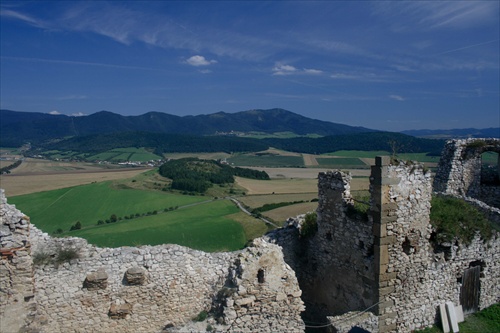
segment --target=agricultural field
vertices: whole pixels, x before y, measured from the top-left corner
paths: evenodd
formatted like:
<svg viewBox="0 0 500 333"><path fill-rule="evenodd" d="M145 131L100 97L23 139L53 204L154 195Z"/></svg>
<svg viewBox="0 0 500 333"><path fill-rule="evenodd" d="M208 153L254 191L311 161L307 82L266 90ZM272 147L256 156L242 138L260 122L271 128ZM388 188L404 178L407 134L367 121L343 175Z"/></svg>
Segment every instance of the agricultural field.
<svg viewBox="0 0 500 333"><path fill-rule="evenodd" d="M86 160L93 161L98 160L112 162L146 162L152 160L159 160L163 158L148 151L144 148L128 147L130 148L118 148L114 149L98 154L87 157Z"/></svg>
<svg viewBox="0 0 500 333"><path fill-rule="evenodd" d="M276 167L299 167L304 166L304 159L300 156L288 156L269 154L255 155L257 154L243 154L239 155L236 155L229 158L227 160L231 165L240 166L253 166Z"/></svg>
<svg viewBox="0 0 500 333"><path fill-rule="evenodd" d="M174 191L162 191L169 186L171 181L159 175L158 170L150 168L120 168L116 165L79 162L67 162L36 159L27 159L9 175L2 175L0 179L10 201L31 218L32 222L46 232L62 231L59 236L71 235L83 237L100 246L143 245L149 244L174 243L208 251L219 251L240 249L250 240L267 232L270 228L264 222L239 210L235 204L225 198L229 195L235 196L250 210L269 204L278 204L276 208L261 212L262 216L281 224L288 218L317 209L317 202L311 200L317 198L317 173L335 169L350 171L352 176L351 191L368 190L370 169L360 167L377 155L388 155L383 152L364 153L356 157L356 152L337 152L333 155L315 155L291 153L273 149L258 153L231 155L223 153L197 154L167 154L166 158L180 158L193 156L204 159L239 159L240 163L254 165L249 168L266 171L272 180L255 180L237 177L235 184L214 185L205 196L183 195ZM140 149L116 149L112 151L115 157L143 153ZM81 230L69 230L78 220L82 226ZM300 167L276 167L281 164L290 165L300 164ZM106 223L114 213L117 223ZM279 204L296 202L285 206Z"/></svg>
<svg viewBox="0 0 500 333"><path fill-rule="evenodd" d="M174 243L208 251L228 251L242 248L247 241L246 230L250 234L255 232L232 219L225 216L238 213L239 209L229 200L219 200L215 201L203 196L188 196L156 191L152 191L116 188L110 181L8 198L10 203L31 217L31 222L46 232L85 238L95 245L111 247L129 245L153 245L167 243ZM79 221L83 227L79 230L68 231ZM112 215L116 215L116 222L112 222ZM101 225L97 224L99 220L103 221Z"/></svg>
<svg viewBox="0 0 500 333"><path fill-rule="evenodd" d="M177 210L140 218L118 222L70 232L69 235L85 238L91 243L104 247L154 245L172 243L210 252L221 251L233 251L243 248L247 241L243 227L237 222L225 216L238 213L238 208L228 199L199 204L195 209L181 208Z"/></svg>
<svg viewBox="0 0 500 333"><path fill-rule="evenodd" d="M115 165L105 165L77 162L62 162L39 159L33 159L29 158L24 160L20 166L12 170L11 174L1 175L0 180L1 186L5 191L7 197L52 190L96 182L127 178L133 177L151 169L149 168L122 168Z"/></svg>
<svg viewBox="0 0 500 333"><path fill-rule="evenodd" d="M247 195L272 194L309 193L313 193L317 192L317 179L282 179L260 180L254 180L235 176L237 184L247 190Z"/></svg>
<svg viewBox="0 0 500 333"><path fill-rule="evenodd" d="M316 158L316 160L320 166L324 167L327 166L334 168L342 168L346 169L353 168L370 168L367 164L358 158L347 157L343 157L327 158L324 157L320 158Z"/></svg>

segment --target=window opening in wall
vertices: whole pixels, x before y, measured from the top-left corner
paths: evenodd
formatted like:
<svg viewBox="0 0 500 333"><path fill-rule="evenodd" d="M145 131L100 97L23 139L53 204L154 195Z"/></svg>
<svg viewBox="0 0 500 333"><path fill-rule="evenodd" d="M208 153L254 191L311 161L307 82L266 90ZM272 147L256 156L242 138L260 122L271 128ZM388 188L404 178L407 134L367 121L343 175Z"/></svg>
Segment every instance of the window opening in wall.
<svg viewBox="0 0 500 333"><path fill-rule="evenodd" d="M407 236L402 244L403 252L408 255L412 254L414 251L413 252L414 247L411 244L411 243Z"/></svg>
<svg viewBox="0 0 500 333"><path fill-rule="evenodd" d="M488 151L481 154L481 184L485 185L489 185L500 186L500 168L499 164L500 155L496 152Z"/></svg>
<svg viewBox="0 0 500 333"><path fill-rule="evenodd" d="M259 283L264 283L265 281L265 270L263 269L259 269L257 275L258 284Z"/></svg>

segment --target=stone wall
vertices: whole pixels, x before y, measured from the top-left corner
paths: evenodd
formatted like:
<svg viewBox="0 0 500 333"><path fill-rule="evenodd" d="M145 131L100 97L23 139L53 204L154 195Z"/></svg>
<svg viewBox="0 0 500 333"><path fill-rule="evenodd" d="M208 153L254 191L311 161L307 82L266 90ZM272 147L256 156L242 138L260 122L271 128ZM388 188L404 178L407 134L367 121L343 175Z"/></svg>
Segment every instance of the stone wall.
<svg viewBox="0 0 500 333"><path fill-rule="evenodd" d="M334 172L320 173L318 177L318 199L317 220L318 228L317 233L308 241L308 252L309 260L302 268L305 281L301 285L304 291L304 300L315 307L325 306L330 315L336 315L355 310L361 310L373 304L374 265L372 227L372 222L354 211L354 203L350 191L351 175L338 171Z"/></svg>
<svg viewBox="0 0 500 333"><path fill-rule="evenodd" d="M497 231L491 240L482 240L478 234L471 244L465 244L458 241L448 244L435 244L431 237L434 231L430 223L430 214L432 190L430 173L423 166L410 162L402 162L391 166L389 157L378 157L370 177L371 206L369 220L364 219L352 211L353 200L350 194L350 176L340 171L319 174L318 230L314 237L307 239L301 238L298 230L303 222L303 217L291 220L289 227L275 231L267 235L270 241L282 245L285 259L296 271L303 293L302 297L306 305L305 320L317 323L323 323L333 331L348 331L353 327L378 332L408 332L434 324L438 315L438 305L450 301L460 305L464 273L469 267L481 266L479 308L484 308L500 301L500 263L497 259L500 255L500 237ZM500 210L492 208L476 199L466 198L484 212L493 223L500 220ZM377 315L375 319L367 312Z"/></svg>
<svg viewBox="0 0 500 333"><path fill-rule="evenodd" d="M7 204L3 189L0 189L0 253L1 257L0 262L0 332L17 332L28 327L36 310L36 305L34 301L33 266L29 233L30 226L28 217L23 214L12 206Z"/></svg>
<svg viewBox="0 0 500 333"><path fill-rule="evenodd" d="M460 140L449 140L444 147L434 181L434 191L455 195L468 196L476 198L486 202L500 209L500 205L496 205L500 199L495 199L491 195L499 194L500 190L499 186L490 185L486 186L481 184L481 154L488 151L499 153L498 159L500 162L500 139L464 139ZM500 176L500 163L497 163L497 180Z"/></svg>
<svg viewBox="0 0 500 333"><path fill-rule="evenodd" d="M0 312L4 318L10 315L14 325L2 320L2 325L10 325L7 331L17 332L26 321L40 332L150 332L190 330L193 326L204 331L208 324L215 328L231 331L287 332L304 330L304 325L300 317L304 307L300 298L301 292L293 270L284 262L281 250L278 246L259 239L255 240L255 245L244 250L230 253L206 253L175 245L110 248L96 247L79 238L53 238L32 226L28 237L28 220L12 206L6 204L3 196L2 211L2 253L6 253L3 246L12 238L3 225L16 229L26 242L17 244L14 239L11 247L16 247L17 257L29 258L28 265L14 267L16 256L8 262L2 258L2 264L13 272L8 277L13 281L20 280L20 287L2 278L2 301ZM192 319L204 311L211 313L211 318L200 323L206 327L194 326ZM19 303L25 308L24 301L36 303L36 312L30 313L33 309L20 309ZM31 241L31 256L24 248ZM29 268L25 274L25 266Z"/></svg>

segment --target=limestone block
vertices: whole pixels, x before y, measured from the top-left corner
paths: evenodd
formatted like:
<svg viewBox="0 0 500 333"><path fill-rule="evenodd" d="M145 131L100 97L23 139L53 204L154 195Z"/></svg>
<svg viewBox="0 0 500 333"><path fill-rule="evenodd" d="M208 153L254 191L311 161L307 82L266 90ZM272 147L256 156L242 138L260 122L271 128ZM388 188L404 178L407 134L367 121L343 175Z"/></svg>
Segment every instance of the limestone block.
<svg viewBox="0 0 500 333"><path fill-rule="evenodd" d="M107 287L108 274L106 273L104 269L100 268L98 271L88 274L84 282L84 288L86 288L89 290L93 290L106 289Z"/></svg>
<svg viewBox="0 0 500 333"><path fill-rule="evenodd" d="M132 313L132 306L129 302L124 304L113 304L111 305L109 310L108 315L111 319L122 319L126 318L127 315Z"/></svg>
<svg viewBox="0 0 500 333"><path fill-rule="evenodd" d="M130 285L142 285L145 283L146 277L146 271L143 269L139 267L132 267L127 270L125 274L125 279L129 286Z"/></svg>

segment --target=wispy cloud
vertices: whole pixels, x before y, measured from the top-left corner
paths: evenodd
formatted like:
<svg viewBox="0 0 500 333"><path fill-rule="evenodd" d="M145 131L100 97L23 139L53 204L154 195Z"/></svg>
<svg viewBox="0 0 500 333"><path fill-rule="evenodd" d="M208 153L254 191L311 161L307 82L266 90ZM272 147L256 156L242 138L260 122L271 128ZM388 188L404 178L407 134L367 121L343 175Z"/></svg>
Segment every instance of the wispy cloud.
<svg viewBox="0 0 500 333"><path fill-rule="evenodd" d="M17 57L1 56L0 59L3 60L17 61L36 62L52 63L56 64L75 65L91 66L112 68L123 69L140 70L157 71L160 69L146 67L134 66L128 66L111 64L91 62L72 61L56 59L31 58L23 57Z"/></svg>
<svg viewBox="0 0 500 333"><path fill-rule="evenodd" d="M1 8L0 11L0 15L2 18L9 19L13 19L22 21L30 25L41 28L47 29L51 26L48 24L49 23L42 20L23 13L9 9Z"/></svg>
<svg viewBox="0 0 500 333"><path fill-rule="evenodd" d="M197 52L204 50L219 56L228 56L240 59L255 60L262 60L275 52L279 44L274 41L226 29L222 30L210 26L179 24L175 18L163 13L155 12L149 7L128 6L117 2L97 2L81 2L66 4L61 14L54 13L49 21L27 15L22 12L8 9L2 14L35 26L66 31L90 32L110 38L117 42L127 45L140 42L166 49L170 48L187 50Z"/></svg>
<svg viewBox="0 0 500 333"><path fill-rule="evenodd" d="M374 15L381 16L387 19L392 19L395 25L401 29L405 30L411 26L413 28L418 27L424 30L443 28L452 29L461 29L473 26L478 26L497 18L499 7L498 1L395 1L377 1L371 3L374 7Z"/></svg>
<svg viewBox="0 0 500 333"><path fill-rule="evenodd" d="M391 94L393 95L389 95L389 98L397 101L405 101L405 98L401 97L403 96L397 95Z"/></svg>
<svg viewBox="0 0 500 333"><path fill-rule="evenodd" d="M82 112L78 112L76 113L72 113L71 116L78 117L84 116L88 115Z"/></svg>
<svg viewBox="0 0 500 333"><path fill-rule="evenodd" d="M276 63L274 67L272 69L272 75L282 76L285 75L293 75L291 74L300 75L320 75L324 73L322 70L317 69L307 68L299 69L294 66L282 63Z"/></svg>
<svg viewBox="0 0 500 333"><path fill-rule="evenodd" d="M318 75L324 74L322 70L314 69L310 69L304 68L303 70L305 74Z"/></svg>
<svg viewBox="0 0 500 333"><path fill-rule="evenodd" d="M84 95L67 95L69 96L65 96L56 98L56 99L61 101L68 100L80 100L87 99L88 97Z"/></svg>
<svg viewBox="0 0 500 333"><path fill-rule="evenodd" d="M56 110L52 110L54 111L50 111L49 114L54 115L61 115L63 114Z"/></svg>
<svg viewBox="0 0 500 333"><path fill-rule="evenodd" d="M217 63L217 61L215 60L208 60L203 56L200 55L196 55L191 57L186 60L186 63L192 66L198 67L199 66L206 66L211 65Z"/></svg>

